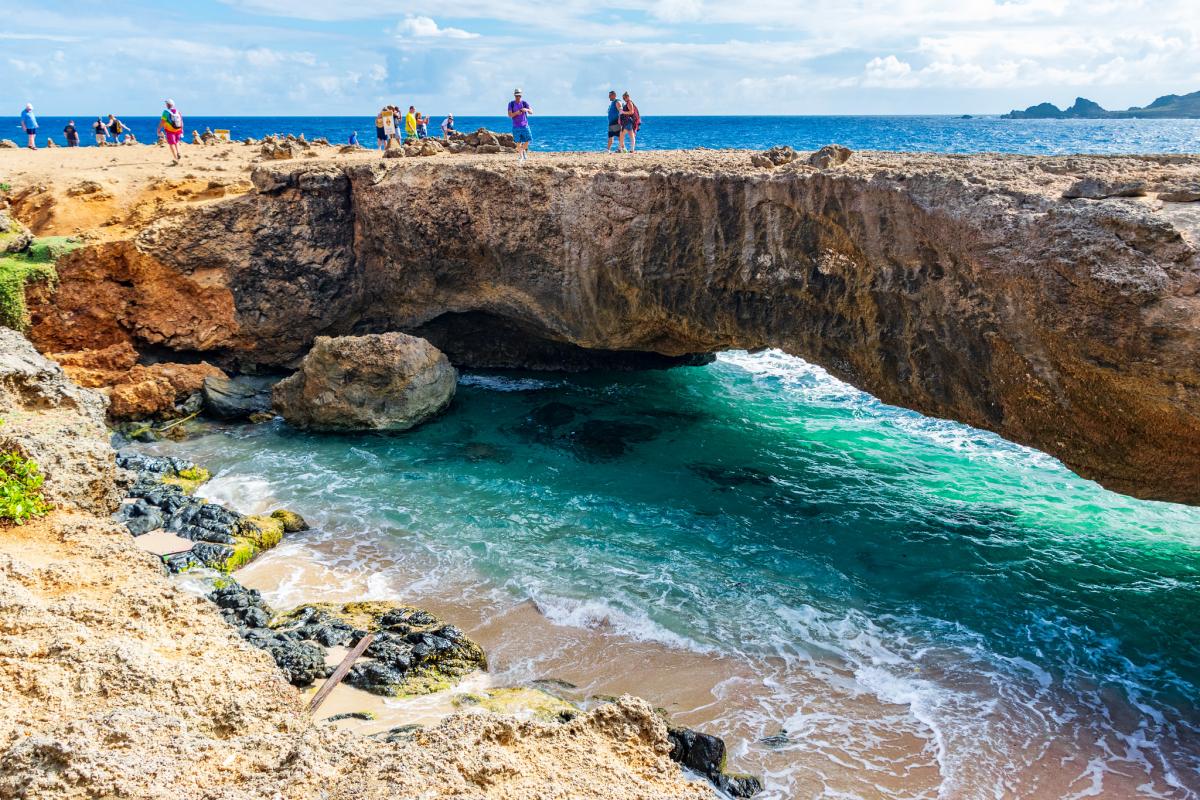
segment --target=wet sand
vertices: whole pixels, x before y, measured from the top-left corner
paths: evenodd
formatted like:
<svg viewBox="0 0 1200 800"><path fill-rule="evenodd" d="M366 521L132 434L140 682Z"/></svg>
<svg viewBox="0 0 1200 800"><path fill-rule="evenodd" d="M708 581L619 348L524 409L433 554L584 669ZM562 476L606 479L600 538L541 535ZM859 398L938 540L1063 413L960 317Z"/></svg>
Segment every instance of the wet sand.
<svg viewBox="0 0 1200 800"><path fill-rule="evenodd" d="M328 539L299 537L252 564L236 575L244 585L261 590L270 603L285 608L302 600L339 601L389 597L422 606L466 630L489 654L489 674L470 676L451 693L399 700L380 698L343 685L333 692L320 711L321 718L344 712L371 711L376 720L343 720L338 725L367 735L409 724L427 725L454 711L454 695L499 686L537 686L587 709L609 695L635 694L666 710L673 723L723 735L730 748L730 770L757 773L771 784L765 797L962 798L989 796L997 785L1005 786L1006 796L1049 799L1088 794L1092 779L1088 761L1098 755L1082 720L1077 740L946 742L916 718L905 702L887 703L858 686L855 676L838 664L815 660L806 666L688 650L616 633L602 619L584 628L553 623L530 601L499 601L481 585L440 581L415 593L392 593L388 586L419 585L423 576L386 557L386 543L349 543ZM1013 767L1008 775L991 774L968 760L956 764L948 781L940 748L964 749L968 746L1005 754ZM1103 796L1135 797L1147 775L1104 772Z"/></svg>

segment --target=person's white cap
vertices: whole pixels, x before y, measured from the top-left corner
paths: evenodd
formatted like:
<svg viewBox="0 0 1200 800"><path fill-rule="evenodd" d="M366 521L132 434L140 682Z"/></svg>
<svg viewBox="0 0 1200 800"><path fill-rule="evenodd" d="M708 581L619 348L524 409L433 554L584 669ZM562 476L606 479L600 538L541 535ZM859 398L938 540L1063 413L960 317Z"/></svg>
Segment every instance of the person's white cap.
<svg viewBox="0 0 1200 800"><path fill-rule="evenodd" d="M33 105L31 103L27 103L25 106L25 110L31 110L33 109Z"/></svg>
<svg viewBox="0 0 1200 800"><path fill-rule="evenodd" d="M517 88L515 89L514 90L514 95L522 95L523 93L521 89L522 88Z"/></svg>
<svg viewBox="0 0 1200 800"><path fill-rule="evenodd" d="M165 103L168 107L173 107L174 103L172 99L167 99L166 98Z"/></svg>

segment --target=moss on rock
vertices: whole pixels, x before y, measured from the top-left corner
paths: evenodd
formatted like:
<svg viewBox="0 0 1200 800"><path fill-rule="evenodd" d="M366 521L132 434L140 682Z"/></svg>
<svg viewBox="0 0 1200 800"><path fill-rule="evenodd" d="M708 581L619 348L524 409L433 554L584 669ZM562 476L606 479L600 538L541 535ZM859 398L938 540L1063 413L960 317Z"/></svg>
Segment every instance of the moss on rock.
<svg viewBox="0 0 1200 800"><path fill-rule="evenodd" d="M178 486L186 495L193 495L196 490L211 478L210 472L205 468L195 465L164 476L161 483Z"/></svg>
<svg viewBox="0 0 1200 800"><path fill-rule="evenodd" d="M284 509L280 509L271 513L271 517L282 522L285 533L294 533L309 530L309 526L303 517L299 513Z"/></svg>
<svg viewBox="0 0 1200 800"><path fill-rule="evenodd" d="M347 684L375 694L396 697L424 695L450 688L468 673L486 668L486 658L482 649L458 628L421 609L390 601L360 601L343 604L306 604L278 617L272 624L273 628L296 638L315 641L325 646L350 646L369 631L376 637L346 677Z"/></svg>
<svg viewBox="0 0 1200 800"><path fill-rule="evenodd" d="M272 548L282 540L285 530L283 522L270 516L264 515L251 515L242 518L239 523L237 537L249 543L260 551Z"/></svg>
<svg viewBox="0 0 1200 800"><path fill-rule="evenodd" d="M0 324L23 332L30 326L25 297L26 286L35 283L46 283L53 286L57 281L57 273L53 264L62 256L81 245L80 241L64 237L47 237L34 240L28 248L20 252L0 254Z"/></svg>
<svg viewBox="0 0 1200 800"><path fill-rule="evenodd" d="M227 573L235 571L248 564L261 553L275 546L282 540L284 532L283 523L266 515L251 515L238 520L232 542L228 545L218 544L208 546L213 549L220 548L219 552L208 558L200 559L206 564ZM193 553L197 549L198 545L193 547Z"/></svg>
<svg viewBox="0 0 1200 800"><path fill-rule="evenodd" d="M543 690L529 687L503 687L482 692L464 694L454 700L453 704L460 708L478 708L494 713L559 722L568 721L580 713L576 706Z"/></svg>

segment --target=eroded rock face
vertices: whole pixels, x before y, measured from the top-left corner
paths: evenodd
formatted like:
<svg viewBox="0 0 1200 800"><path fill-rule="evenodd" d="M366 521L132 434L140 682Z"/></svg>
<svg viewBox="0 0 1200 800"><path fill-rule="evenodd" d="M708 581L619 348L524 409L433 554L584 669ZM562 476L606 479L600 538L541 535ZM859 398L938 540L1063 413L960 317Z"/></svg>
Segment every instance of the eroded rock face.
<svg viewBox="0 0 1200 800"><path fill-rule="evenodd" d="M277 384L273 391L273 407L291 424L302 429L331 431L401 431L410 429L443 411L454 397L458 374L443 354L426 340L399 333L373 335L340 337L318 337L296 373Z"/></svg>
<svg viewBox="0 0 1200 800"><path fill-rule="evenodd" d="M1110 197L1092 202L1063 199L1074 184L1094 176L1114 185L1141 184L1147 194L1197 182L1200 160L1192 157L1066 157L903 155L859 152L835 169L815 170L802 158L766 172L719 153L676 153L619 164L585 156L547 157L523 168L503 163L412 159L356 165L289 165L260 169L253 178L259 194L220 202L153 224L121 256L126 284L94 273L86 290L71 280L85 269L71 265L54 307L36 306L33 335L73 335L66 318L94 316L106 335L209 354L220 366L294 366L318 335L439 329L438 345L467 359L489 353L515 367L526 353L548 353L547 342L588 352L655 353L672 358L733 348L777 347L812 361L885 401L975 425L1054 454L1084 476L1141 497L1200 503L1200 268L1196 265L1200 226L1184 205ZM214 329L186 319L187 297L207 301L221 320ZM172 311L135 317L124 310L141 289ZM500 321L489 347L460 346L459 331L478 337L480 319ZM89 310L98 296L112 299L103 313Z"/></svg>
<svg viewBox="0 0 1200 800"><path fill-rule="evenodd" d="M121 500L115 483L116 471L114 455L106 440L105 413L106 403L101 395L74 385L58 365L39 354L25 337L11 329L0 327L0 439L0 453L16 449L37 463L44 477L43 494L48 501L61 508L108 514Z"/></svg>
<svg viewBox="0 0 1200 800"><path fill-rule="evenodd" d="M33 237L30 231L20 222L13 217L6 207L0 207L0 255L7 253L17 253L26 249L33 242Z"/></svg>

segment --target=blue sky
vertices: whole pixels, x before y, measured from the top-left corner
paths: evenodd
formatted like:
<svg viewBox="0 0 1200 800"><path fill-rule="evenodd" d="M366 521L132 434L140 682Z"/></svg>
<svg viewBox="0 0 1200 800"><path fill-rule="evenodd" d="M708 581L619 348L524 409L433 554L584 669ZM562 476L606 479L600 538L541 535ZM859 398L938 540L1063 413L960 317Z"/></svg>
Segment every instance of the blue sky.
<svg viewBox="0 0 1200 800"><path fill-rule="evenodd" d="M541 114L600 114L607 89L629 90L645 114L995 113L1048 99L1066 106L1079 93L1113 109L1145 104L1158 95L1200 90L1200 0L1091 0L855 0L837 3L796 0L624 0L605 6L583 0L342 0L221 0L74 2L0 0L0 101L15 110L30 100L41 114L155 114L164 96L174 97L187 114L370 114L383 103L416 104L434 114L499 114L516 84Z"/></svg>

